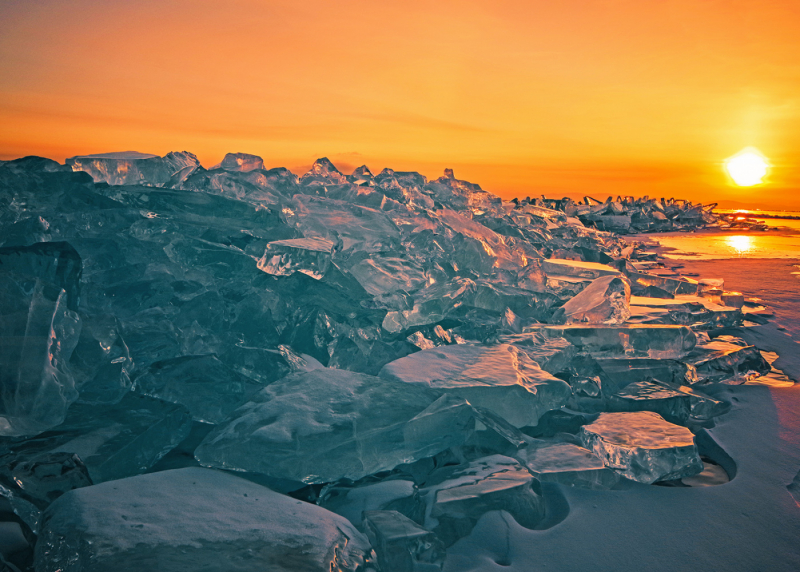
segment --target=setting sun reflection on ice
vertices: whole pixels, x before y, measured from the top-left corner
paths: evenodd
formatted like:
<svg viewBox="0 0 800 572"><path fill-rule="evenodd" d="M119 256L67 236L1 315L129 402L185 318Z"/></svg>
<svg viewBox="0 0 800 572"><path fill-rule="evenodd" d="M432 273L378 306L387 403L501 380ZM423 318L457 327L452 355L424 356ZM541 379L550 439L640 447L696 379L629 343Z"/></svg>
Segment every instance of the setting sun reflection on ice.
<svg viewBox="0 0 800 572"><path fill-rule="evenodd" d="M738 254L744 254L750 251L754 248L753 238L751 236L739 235L735 235L726 237L725 241L730 248Z"/></svg>

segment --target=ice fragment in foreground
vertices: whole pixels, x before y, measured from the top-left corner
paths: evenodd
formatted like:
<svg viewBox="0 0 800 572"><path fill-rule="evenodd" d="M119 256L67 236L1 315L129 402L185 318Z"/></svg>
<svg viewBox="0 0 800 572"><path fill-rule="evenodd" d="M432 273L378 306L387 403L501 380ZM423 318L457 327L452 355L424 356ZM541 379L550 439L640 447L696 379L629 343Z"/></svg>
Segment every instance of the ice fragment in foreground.
<svg viewBox="0 0 800 572"><path fill-rule="evenodd" d="M368 570L372 553L368 540L345 519L316 506L282 495L264 487L226 473L200 468L186 468L150 474L101 484L69 492L52 504L45 513L35 555L37 572L141 572L146 569L164 572L186 572L192 570L251 572L269 570L277 572L317 571L338 572Z"/></svg>
<svg viewBox="0 0 800 572"><path fill-rule="evenodd" d="M557 409L566 404L571 392L567 383L542 370L522 351L513 345L502 344L494 346L456 345L440 347L415 353L385 365L379 374L383 378L417 384L424 384L437 390L453 394L468 400L473 405L489 409L517 427L537 424L540 415L551 409Z"/></svg>
<svg viewBox="0 0 800 572"><path fill-rule="evenodd" d="M661 480L670 480L695 475L703 470L703 465L698 453L693 434L686 428L668 422L654 412L631 412L627 413L601 413L598 419L591 424L582 426L579 435L584 446L600 457L609 468L613 468L623 476L642 483L649 484Z"/></svg>
<svg viewBox="0 0 800 572"><path fill-rule="evenodd" d="M136 388L137 392L167 401L184 405L190 412L195 420L208 423L221 423L238 407L244 404L250 396L263 387L263 385L230 369L213 355L185 356L153 363L145 373L136 379Z"/></svg>
<svg viewBox="0 0 800 572"><path fill-rule="evenodd" d="M188 435L191 427L191 418L183 407L147 397L130 393L119 403L112 406L91 405L78 403L72 405L63 423L54 429L25 440L0 442L0 459L4 463L19 462L52 464L60 452L76 455L87 469L93 483L136 475L147 470ZM38 483L37 487L41 489L47 483Z"/></svg>
<svg viewBox="0 0 800 572"><path fill-rule="evenodd" d="M544 503L538 491L539 485L528 470L513 459L500 455L494 455L453 467L444 467L434 472L429 481L434 483L421 491L428 505L424 527L434 531L448 547L458 539L468 535L483 514L493 510L504 510L510 513L520 525L532 529L544 517Z"/></svg>
<svg viewBox="0 0 800 572"><path fill-rule="evenodd" d="M413 521L396 511L368 511L364 513L365 532L377 554L378 563L386 572L439 572L443 567L446 554L444 546L434 533L423 528Z"/></svg>
<svg viewBox="0 0 800 572"><path fill-rule="evenodd" d="M420 384L409 384L342 370L326 368L290 375L267 386L233 414L228 422L212 431L195 452L202 465L257 472L270 476L309 484L331 482L344 478L353 480L423 458L464 442L475 427L473 408L463 400L445 396Z"/></svg>
<svg viewBox="0 0 800 572"><path fill-rule="evenodd" d="M44 502L43 507L63 493L73 489L91 485L92 481L84 464L77 455L66 452L43 453L29 461L13 462L8 465L14 481L24 492L27 497Z"/></svg>
<svg viewBox="0 0 800 572"><path fill-rule="evenodd" d="M65 243L50 243L17 248L12 247L0 249L0 436L32 435L59 424L64 418L68 406L78 397L74 376L68 362L79 339L81 328L80 317L71 308L77 304L77 292L80 273L80 259L72 247Z"/></svg>
<svg viewBox="0 0 800 572"><path fill-rule="evenodd" d="M517 453L517 457L540 482L553 482L569 486L597 489L608 489L614 486L619 480L618 474L605 466L603 462L597 455L586 449L570 443L563 442L543 442L530 444Z"/></svg>
<svg viewBox="0 0 800 572"><path fill-rule="evenodd" d="M552 323L567 323L620 324L625 322L631 315L629 304L631 295L629 282L626 277L609 275L598 278L578 294L565 303L554 315L552 319Z"/></svg>

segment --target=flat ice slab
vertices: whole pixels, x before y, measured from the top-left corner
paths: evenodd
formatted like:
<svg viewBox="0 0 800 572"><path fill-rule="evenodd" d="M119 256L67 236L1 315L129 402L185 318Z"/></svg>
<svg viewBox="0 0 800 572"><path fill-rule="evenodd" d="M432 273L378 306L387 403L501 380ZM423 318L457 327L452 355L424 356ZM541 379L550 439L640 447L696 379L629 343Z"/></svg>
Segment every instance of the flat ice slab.
<svg viewBox="0 0 800 572"><path fill-rule="evenodd" d="M517 427L536 425L540 416L546 411L561 408L572 394L568 384L543 370L521 350L512 345L500 344L493 346L461 345L444 346L415 353L385 365L378 375L383 378L411 383L417 383L467 399L471 404L489 409Z"/></svg>
<svg viewBox="0 0 800 572"><path fill-rule="evenodd" d="M186 468L144 475L74 490L57 499L46 511L36 548L35 563L37 572L139 572L151 570L161 572L185 572L196 570L211 572L312 571L360 571L371 555L370 542L345 519L317 506L294 499L230 474L201 468Z"/></svg>
<svg viewBox="0 0 800 572"><path fill-rule="evenodd" d="M542 268L546 274L562 275L593 279L608 275L617 275L621 274L618 270L608 265L597 263L562 259L548 259L542 261Z"/></svg>
<svg viewBox="0 0 800 572"><path fill-rule="evenodd" d="M582 427L579 436L584 446L599 456L607 466L614 469L627 478L647 484L662 480L678 479L700 473L703 469L693 435L687 428L667 422L660 415L650 412L631 412L627 413L601 413L598 419L591 424Z"/></svg>
<svg viewBox="0 0 800 572"><path fill-rule="evenodd" d="M540 482L552 482L570 486L594 489L609 489L619 481L619 475L611 469L607 468L601 459L591 451L580 446L565 442L543 442L533 443L522 449L517 453L517 457Z"/></svg>

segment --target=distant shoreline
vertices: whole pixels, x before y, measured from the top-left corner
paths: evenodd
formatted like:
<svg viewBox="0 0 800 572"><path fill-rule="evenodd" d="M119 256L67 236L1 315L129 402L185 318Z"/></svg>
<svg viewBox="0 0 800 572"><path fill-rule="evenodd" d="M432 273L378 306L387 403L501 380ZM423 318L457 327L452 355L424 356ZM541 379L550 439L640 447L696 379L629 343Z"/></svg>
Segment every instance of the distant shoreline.
<svg viewBox="0 0 800 572"><path fill-rule="evenodd" d="M751 218L783 219L790 220L800 220L800 215L785 215L769 213L765 213L750 211L743 211L739 212L735 210L731 212L725 212L714 210L713 213L720 215L733 215L737 214ZM730 209L721 209L725 211Z"/></svg>

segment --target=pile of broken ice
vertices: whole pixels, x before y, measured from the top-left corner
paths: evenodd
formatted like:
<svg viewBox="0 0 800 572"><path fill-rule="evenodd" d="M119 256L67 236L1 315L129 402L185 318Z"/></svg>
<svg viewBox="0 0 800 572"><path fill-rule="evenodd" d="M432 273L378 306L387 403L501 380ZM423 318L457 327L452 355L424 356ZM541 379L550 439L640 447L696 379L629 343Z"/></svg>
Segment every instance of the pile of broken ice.
<svg viewBox="0 0 800 572"><path fill-rule="evenodd" d="M717 203L705 205L681 199L656 199L645 196L641 198L627 197L608 197L605 202L586 196L579 204L569 198L561 199L535 199L531 201L530 197L515 202L521 206L533 203L562 211L568 215L578 218L584 225L621 234L649 232L692 231L709 226L723 227L727 219L714 212Z"/></svg>
<svg viewBox="0 0 800 572"><path fill-rule="evenodd" d="M680 483L705 469L696 436L729 406L713 396L719 383L738 383L771 369L757 350L726 334L745 320L742 295L726 293L718 280L696 281L650 273L649 253L580 221L602 213L593 207L557 210L528 201L506 202L447 171L440 179L386 169L374 176L365 166L345 177L325 158L300 178L283 168L265 170L259 157L235 153L208 171L186 152L159 157L130 153L75 157L64 166L43 158L26 158L0 164L0 485L4 560L20 569L35 565L37 572L99 570L440 570L448 547L468 534L487 511L506 510L522 527L535 528L544 521L547 485L608 489L628 481ZM681 209L677 220L704 220L705 210L692 218ZM673 220L669 207L651 211Z"/></svg>

